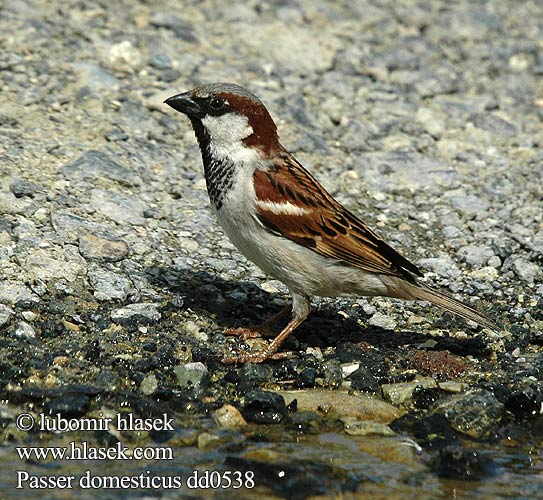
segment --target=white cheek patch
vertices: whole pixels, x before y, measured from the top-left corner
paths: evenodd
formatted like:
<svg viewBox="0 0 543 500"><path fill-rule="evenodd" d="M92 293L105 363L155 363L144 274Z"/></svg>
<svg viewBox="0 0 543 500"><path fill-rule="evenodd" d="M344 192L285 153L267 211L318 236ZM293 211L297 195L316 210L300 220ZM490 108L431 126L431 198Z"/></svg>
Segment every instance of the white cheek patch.
<svg viewBox="0 0 543 500"><path fill-rule="evenodd" d="M206 129L210 137L210 147L217 158L226 158L235 162L245 162L255 160L258 154L255 148L250 148L243 144L242 140L253 134L253 128L249 125L247 117L236 113L227 113L220 116L207 116L202 119L202 123Z"/></svg>
<svg viewBox="0 0 543 500"><path fill-rule="evenodd" d="M299 216L306 215L310 214L314 210L303 207L294 204L289 202L257 201L257 206L262 209L270 212L276 215L295 215Z"/></svg>
<svg viewBox="0 0 543 500"><path fill-rule="evenodd" d="M248 137L253 133L253 128L249 125L247 117L236 113L227 113L220 116L213 116L207 115L202 119L202 123L207 130L213 142L218 146L232 143L239 142Z"/></svg>

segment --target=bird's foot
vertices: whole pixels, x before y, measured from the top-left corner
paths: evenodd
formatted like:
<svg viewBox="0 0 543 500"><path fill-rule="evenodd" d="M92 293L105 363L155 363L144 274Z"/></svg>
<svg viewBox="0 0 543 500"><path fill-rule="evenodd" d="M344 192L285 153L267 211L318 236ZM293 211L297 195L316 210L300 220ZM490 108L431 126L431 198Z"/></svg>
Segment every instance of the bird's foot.
<svg viewBox="0 0 543 500"><path fill-rule="evenodd" d="M222 362L226 364L258 363L260 363L266 360L280 360L292 358L295 354L294 352L290 351L272 353L270 354L264 350L257 352L252 353L240 351L237 355L233 356L227 356L222 359Z"/></svg>
<svg viewBox="0 0 543 500"><path fill-rule="evenodd" d="M256 352L250 353L243 351L234 356L225 356L221 361L226 364L245 363L260 363L268 359L279 360L289 358L293 356L294 352L277 352L281 344L288 336L307 316L308 308L307 313L293 318L287 325L275 338L268 346ZM271 326L280 319L291 313L291 308L289 305L261 325L256 331L261 333L269 332ZM254 333L256 330L244 329L238 329L241 338L249 332Z"/></svg>
<svg viewBox="0 0 543 500"><path fill-rule="evenodd" d="M244 341L248 339L255 338L259 338L268 333L262 330L260 326L250 328L243 327L233 328L229 328L224 331L225 335L234 336L238 336L241 341Z"/></svg>
<svg viewBox="0 0 543 500"><path fill-rule="evenodd" d="M249 328L246 327L230 328L225 331L225 334L231 336L238 336L241 341L253 338L259 338L264 336L269 337L275 336L273 328L277 322L283 319L291 313L291 305L283 307L283 309L269 318L259 325Z"/></svg>

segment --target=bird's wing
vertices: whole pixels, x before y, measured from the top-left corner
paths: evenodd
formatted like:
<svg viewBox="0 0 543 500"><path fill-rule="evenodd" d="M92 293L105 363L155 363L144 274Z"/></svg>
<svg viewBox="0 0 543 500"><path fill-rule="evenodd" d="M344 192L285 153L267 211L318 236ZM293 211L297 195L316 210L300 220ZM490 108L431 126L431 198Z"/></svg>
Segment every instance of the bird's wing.
<svg viewBox="0 0 543 500"><path fill-rule="evenodd" d="M368 271L401 277L405 279L413 279L412 275L423 276L419 269L381 239L359 219L338 202L290 154L286 153L267 170L256 170L253 175L254 185L257 201L258 219L268 229L310 249L324 256L330 257Z"/></svg>

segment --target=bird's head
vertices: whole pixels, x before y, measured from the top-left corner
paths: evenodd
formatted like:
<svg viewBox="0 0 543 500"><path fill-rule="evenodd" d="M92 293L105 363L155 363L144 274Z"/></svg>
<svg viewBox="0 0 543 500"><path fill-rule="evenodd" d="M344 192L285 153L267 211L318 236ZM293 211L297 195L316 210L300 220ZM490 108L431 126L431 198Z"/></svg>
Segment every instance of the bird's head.
<svg viewBox="0 0 543 500"><path fill-rule="evenodd" d="M226 157L233 161L244 158L250 153L268 156L281 148L278 139L276 126L265 106L256 96L241 86L228 83L214 83L199 86L187 92L175 95L167 99L165 103L180 112L188 116L193 126L203 154L211 154L221 157Z"/></svg>

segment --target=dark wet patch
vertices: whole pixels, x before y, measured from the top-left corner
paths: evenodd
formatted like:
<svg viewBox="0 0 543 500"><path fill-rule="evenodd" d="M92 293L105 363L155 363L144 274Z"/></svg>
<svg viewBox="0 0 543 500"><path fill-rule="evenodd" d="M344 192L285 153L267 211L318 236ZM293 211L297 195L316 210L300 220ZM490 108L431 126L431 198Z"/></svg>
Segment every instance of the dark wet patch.
<svg viewBox="0 0 543 500"><path fill-rule="evenodd" d="M539 382L534 382L514 392L505 402L505 409L519 418L542 418L543 412L543 385Z"/></svg>
<svg viewBox="0 0 543 500"><path fill-rule="evenodd" d="M496 475L499 471L497 464L489 457L481 454L480 452L467 450L459 446L450 446L440 450L433 458L432 469L439 477L475 481Z"/></svg>
<svg viewBox="0 0 543 500"><path fill-rule="evenodd" d="M298 460L294 463L271 463L235 457L226 457L225 466L238 470L255 472L255 483L267 485L277 496L294 500L302 500L317 495L335 495L356 491L361 479L355 475L327 464L304 460Z"/></svg>
<svg viewBox="0 0 543 500"><path fill-rule="evenodd" d="M409 413L392 422L389 427L398 433L406 432L414 436L423 447L433 449L440 449L453 443L458 442L458 435L452 428L450 423L444 415L440 414L432 414L421 418L414 413Z"/></svg>

